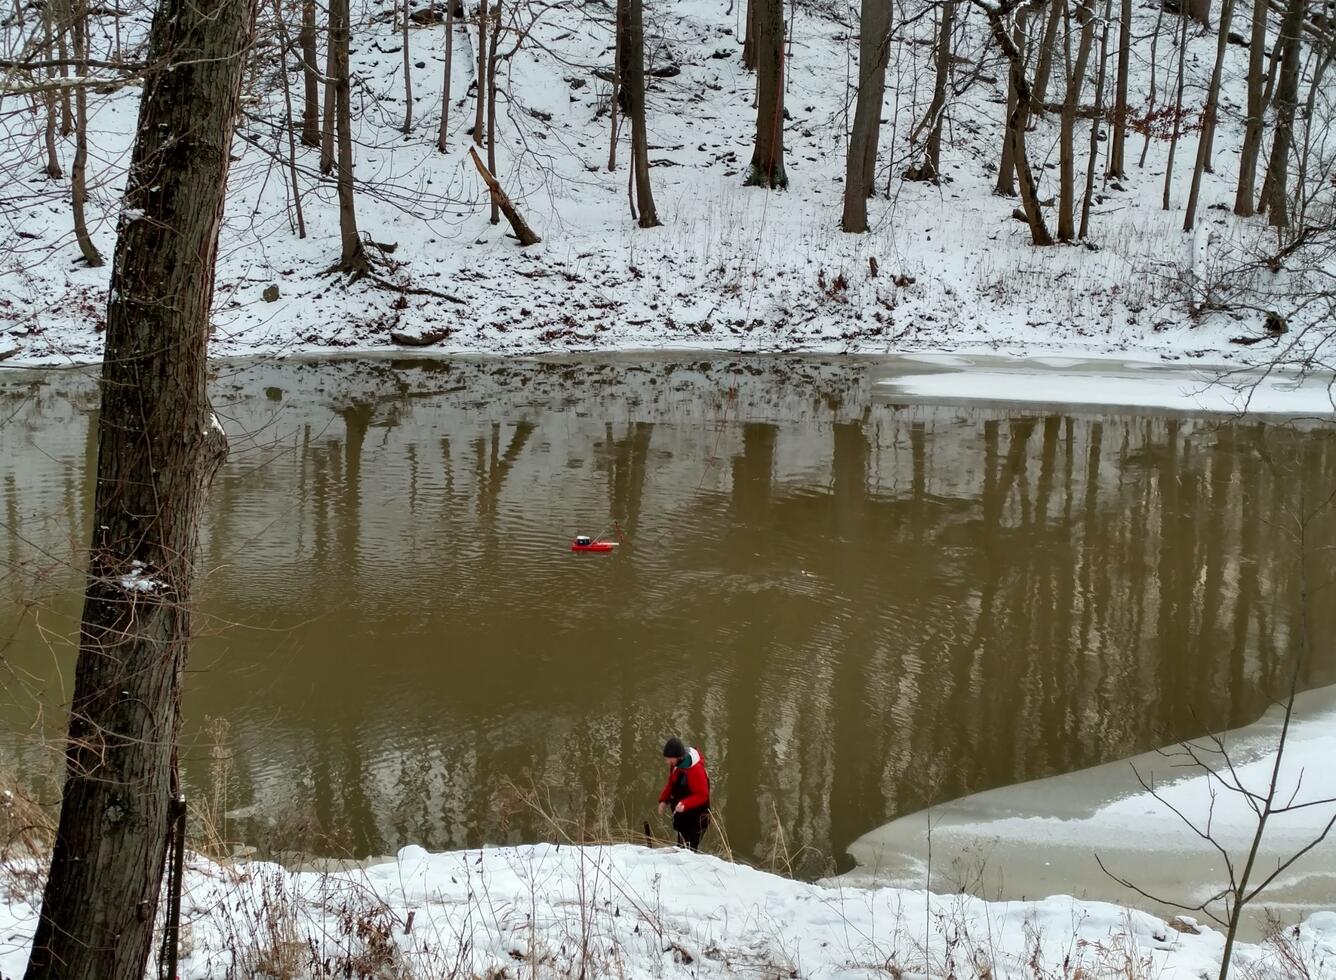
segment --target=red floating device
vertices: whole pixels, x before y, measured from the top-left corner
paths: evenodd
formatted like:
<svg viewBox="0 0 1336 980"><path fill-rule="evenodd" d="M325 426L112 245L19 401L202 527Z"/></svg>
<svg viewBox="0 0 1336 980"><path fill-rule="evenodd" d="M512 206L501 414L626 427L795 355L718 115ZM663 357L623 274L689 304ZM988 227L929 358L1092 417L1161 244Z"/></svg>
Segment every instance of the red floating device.
<svg viewBox="0 0 1336 980"><path fill-rule="evenodd" d="M619 543L615 542L594 539L584 535L579 535L571 542L570 552L587 552L604 553L613 551Z"/></svg>

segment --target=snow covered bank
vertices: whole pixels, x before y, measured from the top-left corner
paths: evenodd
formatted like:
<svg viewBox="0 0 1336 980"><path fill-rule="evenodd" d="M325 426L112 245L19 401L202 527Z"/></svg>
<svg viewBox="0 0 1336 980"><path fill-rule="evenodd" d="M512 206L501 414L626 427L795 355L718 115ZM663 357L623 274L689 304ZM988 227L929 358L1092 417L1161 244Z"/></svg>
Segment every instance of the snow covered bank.
<svg viewBox="0 0 1336 980"><path fill-rule="evenodd" d="M595 847L534 845L436 854L407 846L395 862L345 874L290 873L270 864L224 868L196 859L186 882L183 978L343 976L446 977L786 977L825 978L943 976L1004 978L1040 975L1194 980L1217 971L1224 937L1209 930L1182 932L1147 914L1065 898L990 903L966 896L937 896L918 891L824 887L785 879L709 856L626 845ZM1315 915L1285 939L1307 960L1311 978L1336 976L1336 912ZM9 977L21 974L36 911L22 900L0 905L0 970ZM1235 964L1263 969L1278 962L1279 951L1269 944L1237 947Z"/></svg>
<svg viewBox="0 0 1336 980"><path fill-rule="evenodd" d="M1153 753L1069 774L984 792L898 819L862 837L849 848L858 868L842 879L848 884L922 885L930 876L934 889L1015 898L1063 892L1086 898L1155 907L1143 897L1101 873L1095 855L1112 871L1150 893L1191 907L1205 901L1229 882L1220 854L1172 813L1171 807L1210 829L1241 869L1257 820L1245 799L1171 749L1169 755ZM1277 806L1336 800L1336 686L1299 695L1281 771ZM1284 872L1253 906L1249 933L1258 935L1264 905L1275 910L1287 921L1336 905L1336 838L1330 837ZM1255 884L1277 869L1278 863L1319 837L1336 815L1336 801L1273 816L1257 861ZM1255 723L1222 736L1241 783L1253 792L1264 792L1271 775L1282 714L1275 708ZM1158 801L1138 783L1133 765L1163 798ZM1223 758L1206 752L1226 771Z"/></svg>

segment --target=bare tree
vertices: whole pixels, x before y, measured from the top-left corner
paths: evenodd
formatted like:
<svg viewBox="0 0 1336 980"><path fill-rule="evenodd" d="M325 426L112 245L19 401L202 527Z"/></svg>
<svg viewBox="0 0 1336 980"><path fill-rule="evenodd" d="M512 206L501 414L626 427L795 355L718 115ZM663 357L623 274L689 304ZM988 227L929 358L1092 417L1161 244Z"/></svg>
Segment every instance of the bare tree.
<svg viewBox="0 0 1336 980"><path fill-rule="evenodd" d="M1257 165L1262 143L1265 107L1263 100L1265 77L1264 63L1267 32L1268 0L1252 0L1252 14L1247 83L1247 114L1244 139L1240 151L1239 175L1233 213L1242 217L1251 217L1255 212L1254 197Z"/></svg>
<svg viewBox="0 0 1336 980"><path fill-rule="evenodd" d="M58 124L57 91L54 84L43 93L46 117L45 121L44 140L47 158L44 173L48 178L57 179L63 175L56 144L56 135ZM52 4L47 3L42 7L43 31L46 51L54 51L53 17ZM56 71L55 66L48 66L46 74L49 82L55 78Z"/></svg>
<svg viewBox="0 0 1336 980"><path fill-rule="evenodd" d="M1112 8L1112 0L1105 0L1105 7L1102 19L1099 66L1096 85L1095 113L1091 123L1085 187L1082 204L1079 238L1083 240L1087 238L1089 230L1089 220L1094 188L1100 126L1103 116L1108 54L1108 39Z"/></svg>
<svg viewBox="0 0 1336 980"><path fill-rule="evenodd" d="M488 168L494 175L497 171L496 160L496 88L495 83L498 60L497 49L499 35L502 27L502 0L494 0L490 13L491 23L486 63L487 121L487 132L486 145L488 160ZM494 194L491 198L490 223L495 224L499 223L500 216L498 199Z"/></svg>
<svg viewBox="0 0 1336 980"><path fill-rule="evenodd" d="M866 199L873 193L888 54L892 12L890 0L862 0L860 20L859 79L853 127L848 146L841 227L845 232L862 233L868 230Z"/></svg>
<svg viewBox="0 0 1336 980"><path fill-rule="evenodd" d="M327 176L334 173L336 160L337 65L338 59L334 33L332 9L328 14L328 20L326 34L326 64L323 121L320 160L319 164L321 173Z"/></svg>
<svg viewBox="0 0 1336 980"><path fill-rule="evenodd" d="M349 48L349 0L330 0L330 43L334 58L333 75L335 86L337 145L337 193L339 204L341 255L334 269L351 274L354 279L370 272L370 265L358 229L356 220L351 122L351 88Z"/></svg>
<svg viewBox="0 0 1336 980"><path fill-rule="evenodd" d="M629 0L616 0L614 7L614 62L612 70L609 103L610 131L609 154L607 168L612 173L616 168L617 146L619 139L620 109L625 96L622 89L625 78L624 63L629 47Z"/></svg>
<svg viewBox="0 0 1336 980"><path fill-rule="evenodd" d="M255 0L160 0L149 35L147 70L112 271L103 367L94 513L60 819L26 978L30 980L142 980L149 954L165 856L169 799L180 790L176 771L181 689L188 649L196 546L205 493L226 452L226 438L209 405L205 382L215 262L243 70L254 27Z"/></svg>
<svg viewBox="0 0 1336 980"><path fill-rule="evenodd" d="M1167 158L1162 199L1162 209L1167 211L1170 207L1170 194L1176 150L1182 127L1185 68L1187 49L1188 19L1182 16L1180 23L1177 78L1171 137Z"/></svg>
<svg viewBox="0 0 1336 980"><path fill-rule="evenodd" d="M1060 116L1060 176L1058 218L1058 239L1068 243L1075 238L1074 210L1075 194L1074 151L1074 134L1075 122L1093 40L1094 0L1082 0L1076 14L1081 26L1075 65L1072 64L1071 38L1073 34L1069 11L1064 4L1064 56L1066 71L1064 99ZM1097 121L1092 121L1092 127L1097 127Z"/></svg>
<svg viewBox="0 0 1336 980"><path fill-rule="evenodd" d="M1032 234L1032 243L1037 246L1048 246L1054 242L1044 220L1038 198L1037 186L1028 160L1025 138L1026 121L1029 117L1032 100L1032 92L1026 73L1023 53L1007 31L1006 19L1018 8L1020 0L1005 0L997 6L987 0L973 0L984 12L989 21L992 37L1008 60L1011 80L1018 97L1008 116L1005 138L1010 141L1025 217Z"/></svg>
<svg viewBox="0 0 1336 980"><path fill-rule="evenodd" d="M1010 70L1010 60L1009 64L1006 110L998 176L994 191L999 196L1015 196L1017 192L1015 174L1014 143L1009 137L1012 117L1017 109L1019 97L1015 79ZM1012 33L1012 41L1022 60L1022 76L1025 70L1024 63L1026 59L1026 24L1029 4L1015 9ZM1049 0L1056 11L1064 0ZM1021 125L1028 126L1028 108ZM1031 99L1033 103L1033 88Z"/></svg>
<svg viewBox="0 0 1336 980"><path fill-rule="evenodd" d="M1306 0L1288 0L1281 30L1284 44L1275 104L1273 141L1266 182L1267 192L1264 196L1263 206L1267 209L1269 223L1274 227L1283 228L1289 225L1288 202L1288 168L1298 90L1298 84L1301 38L1306 8Z"/></svg>
<svg viewBox="0 0 1336 980"><path fill-rule="evenodd" d="M1234 0L1223 0L1221 11L1216 54L1208 90L1185 216L1184 231L1191 231L1194 225L1203 174L1210 168L1212 137L1217 118L1223 67L1233 13Z"/></svg>
<svg viewBox="0 0 1336 980"><path fill-rule="evenodd" d="M453 31L455 7L461 0L447 0L445 22L445 52L443 74L443 90L441 116L437 138L437 147L440 152L446 152L448 145L448 133L452 71L453 65Z"/></svg>
<svg viewBox="0 0 1336 980"><path fill-rule="evenodd" d="M402 12L402 33L401 38L403 59L405 116L401 132L407 134L412 132L412 109L413 105L412 88L412 71L409 30L411 13L410 0L404 0Z"/></svg>
<svg viewBox="0 0 1336 980"><path fill-rule="evenodd" d="M644 29L643 0L625 0L628 6L629 68L626 79L627 94L630 107L632 134L632 165L635 188L636 207L639 213L638 222L641 228L655 227L660 224L653 199L650 182L646 114L646 90L644 64Z"/></svg>
<svg viewBox="0 0 1336 980"><path fill-rule="evenodd" d="M1056 44L1059 26L1066 16L1066 0L1047 0L1048 16L1038 50L1038 57L1032 89L1035 111L1042 114L1045 110L1049 82L1051 77L1054 49ZM1021 10L1023 16L1025 10L1023 6Z"/></svg>
<svg viewBox="0 0 1336 980"><path fill-rule="evenodd" d="M282 131L286 134L287 144L287 161L294 211L295 225L299 238L305 239L306 235L296 157L296 141L290 83L287 70L287 53L290 49L289 37L280 0L273 0L272 9L276 28L279 38L280 72L284 103L285 117L285 124Z"/></svg>
<svg viewBox="0 0 1336 980"><path fill-rule="evenodd" d="M933 97L921 126L929 128L922 163L909 169L905 174L906 180L935 181L940 177L940 159L941 139L948 87L950 82L952 59L951 41L954 22L954 0L946 0L941 4L937 39L934 52L935 64Z"/></svg>
<svg viewBox="0 0 1336 980"><path fill-rule="evenodd" d="M1120 0L1119 37L1119 47L1115 89L1112 142L1108 175L1112 177L1126 177L1125 152L1127 118L1129 113L1128 92L1131 45L1131 24L1133 13L1133 0Z"/></svg>
<svg viewBox="0 0 1336 980"><path fill-rule="evenodd" d="M315 14L315 0L301 0L301 26L298 39L302 57L304 92L301 141L304 146L313 147L320 145L320 115L317 37Z"/></svg>
<svg viewBox="0 0 1336 980"><path fill-rule="evenodd" d="M78 245L87 265L95 268L103 265L103 260L91 238L86 221L88 140L87 85L75 85L76 148L71 171L71 193L74 228ZM72 7L72 23L75 60L79 63L81 76L87 77L89 56L87 27L88 15L86 0L74 0Z"/></svg>
<svg viewBox="0 0 1336 980"><path fill-rule="evenodd" d="M757 47L757 118L753 154L745 184L770 188L786 188L788 183L784 165L784 26L783 0L755 0L755 28Z"/></svg>
<svg viewBox="0 0 1336 980"><path fill-rule="evenodd" d="M474 144L483 146L487 81L487 43L488 7L487 0L479 0L478 15L478 44L476 77L477 99L472 135Z"/></svg>

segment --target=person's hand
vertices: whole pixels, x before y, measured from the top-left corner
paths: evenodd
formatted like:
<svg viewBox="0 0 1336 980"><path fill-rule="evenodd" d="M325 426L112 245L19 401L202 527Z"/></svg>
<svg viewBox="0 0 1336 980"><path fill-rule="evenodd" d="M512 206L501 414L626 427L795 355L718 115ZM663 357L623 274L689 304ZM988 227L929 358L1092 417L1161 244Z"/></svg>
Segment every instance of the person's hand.
<svg viewBox="0 0 1336 980"><path fill-rule="evenodd" d="M680 802L675 806L674 812L679 814L684 812L685 808L684 803Z"/></svg>
<svg viewBox="0 0 1336 980"><path fill-rule="evenodd" d="M666 814L667 810L667 802L660 802L658 805L658 811L660 815Z"/></svg>

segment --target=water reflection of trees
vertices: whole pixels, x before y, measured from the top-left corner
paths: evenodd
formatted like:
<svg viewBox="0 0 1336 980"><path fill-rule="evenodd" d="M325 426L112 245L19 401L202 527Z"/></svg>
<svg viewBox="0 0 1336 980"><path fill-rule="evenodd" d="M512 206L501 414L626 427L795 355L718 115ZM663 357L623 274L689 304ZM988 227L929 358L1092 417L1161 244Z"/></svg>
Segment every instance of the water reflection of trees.
<svg viewBox="0 0 1336 980"><path fill-rule="evenodd" d="M339 841L362 853L414 840L440 847L542 833L532 815L506 813L504 781L532 775L592 822L608 793L618 821L637 827L653 799L661 737L679 730L707 750L731 843L742 857L763 858L782 847L810 847L797 869L822 872L843 845L885 818L971 791L1097 763L1200 730L1250 720L1286 671L1298 586L1296 554L1273 527L1282 510L1333 485L1330 438L1271 426L1134 416L1021 416L996 411L892 406L874 400L861 371L804 363L799 370L659 363L620 371L481 365L321 375L323 392L297 380L281 406L260 385L240 389L230 410L249 427L273 436L220 477L204 547L213 564L206 613L238 627L202 638L188 711L230 716L238 743L240 795L271 809L300 799ZM60 484L4 480L4 514L26 513L61 484L68 509L86 512L84 440L72 439ZM562 554L563 536L594 520L625 529L628 551L607 563ZM1309 684L1334 679L1331 660L1310 665ZM204 784L207 752L187 758L188 774ZM1310 611L1315 635L1332 627L1325 603Z"/></svg>

